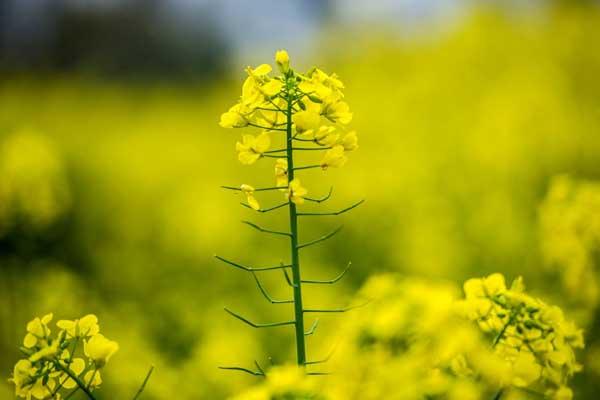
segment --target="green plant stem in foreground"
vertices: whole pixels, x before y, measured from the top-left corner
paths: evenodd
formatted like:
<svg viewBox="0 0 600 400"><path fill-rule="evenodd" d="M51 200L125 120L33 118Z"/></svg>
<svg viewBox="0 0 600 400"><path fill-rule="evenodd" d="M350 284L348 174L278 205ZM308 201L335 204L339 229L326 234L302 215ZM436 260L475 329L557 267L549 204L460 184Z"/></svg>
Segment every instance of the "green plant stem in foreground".
<svg viewBox="0 0 600 400"><path fill-rule="evenodd" d="M96 400L94 396L85 383L81 381L78 376L77 376L68 368L63 367L59 361L54 362L54 363L56 367L65 373L72 379L76 382L80 389L87 395L90 400Z"/></svg>
<svg viewBox="0 0 600 400"><path fill-rule="evenodd" d="M297 215L296 205L289 199L290 237L293 291L294 297L295 330L297 357L297 364L304 367L306 363L305 335L304 326L304 316L302 298L300 264L299 257ZM294 178L293 142L292 127L292 112L293 100L289 90L293 88L293 76L285 76L288 78L287 83L286 98L287 103L286 118L286 151L288 167L288 182L291 182Z"/></svg>

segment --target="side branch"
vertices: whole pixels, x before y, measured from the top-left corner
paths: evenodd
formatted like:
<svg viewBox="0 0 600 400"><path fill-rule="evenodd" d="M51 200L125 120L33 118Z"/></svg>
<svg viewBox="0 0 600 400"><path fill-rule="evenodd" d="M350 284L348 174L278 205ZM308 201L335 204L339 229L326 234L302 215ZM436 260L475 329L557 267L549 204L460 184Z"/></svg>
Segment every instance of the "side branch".
<svg viewBox="0 0 600 400"><path fill-rule="evenodd" d="M312 284L334 284L343 278L351 266L351 262L349 262L346 267L339 275L334 278L330 280L304 280L300 281L303 283Z"/></svg>
<svg viewBox="0 0 600 400"><path fill-rule="evenodd" d="M291 235L290 233L286 232L275 231L271 230L265 229L249 221L243 221L241 222L245 224L256 229L261 232L290 237Z"/></svg>
<svg viewBox="0 0 600 400"><path fill-rule="evenodd" d="M254 328L266 328L282 326L295 324L295 321L289 321L270 323L261 324L255 323L237 314L225 307L224 306L224 310L235 318L238 319L243 322Z"/></svg>
<svg viewBox="0 0 600 400"><path fill-rule="evenodd" d="M313 335L317 328L319 321L318 317L314 322L310 329L303 334L306 336L308 336Z"/></svg>
<svg viewBox="0 0 600 400"><path fill-rule="evenodd" d="M291 264L283 264L283 263L278 266L268 267L249 267L233 262L222 257L217 255L214 255L215 258L225 263L248 272L261 271L273 270L277 269L281 269L292 268Z"/></svg>
<svg viewBox="0 0 600 400"><path fill-rule="evenodd" d="M304 364L307 365L311 365L325 363L329 361L335 352L336 348L336 346L334 346L326 357L322 359L313 361L308 361Z"/></svg>
<svg viewBox="0 0 600 400"><path fill-rule="evenodd" d="M132 400L135 400L139 398L139 397L145 389L146 386L154 370L154 366L151 366L145 377L142 384L136 393Z"/></svg>
<svg viewBox="0 0 600 400"><path fill-rule="evenodd" d="M358 202L350 206L339 211L333 212L327 212L303 213L301 212L296 215L300 216L336 216L342 214L351 210L357 207L363 203L364 203L365 199L363 199Z"/></svg>
<svg viewBox="0 0 600 400"><path fill-rule="evenodd" d="M266 291L260 282L255 272L251 270L251 272L258 287L260 291L263 295L270 303L275 304L287 304L292 303L295 301L293 300L276 300L271 297Z"/></svg>
<svg viewBox="0 0 600 400"><path fill-rule="evenodd" d="M330 309L304 309L303 312L306 313L342 313L358 308L365 306L371 302L369 301L366 302L358 305L345 307L344 308Z"/></svg>
<svg viewBox="0 0 600 400"><path fill-rule="evenodd" d="M319 203L323 202L327 200L331 197L333 189L333 187L330 187L328 194L321 198L312 198L304 197L305 200L317 203Z"/></svg>
<svg viewBox="0 0 600 400"><path fill-rule="evenodd" d="M253 371L249 369L241 367L231 366L220 366L217 368L224 370L228 370L239 371L247 373L256 376L265 376L264 372L258 371Z"/></svg>
<svg viewBox="0 0 600 400"><path fill-rule="evenodd" d="M252 210L260 213L264 213L272 211L286 206L290 203L286 202L279 205L265 209L261 209L255 210L249 205L244 203L239 203L243 206Z"/></svg>
<svg viewBox="0 0 600 400"><path fill-rule="evenodd" d="M336 234L341 230L343 226L340 226L333 231L319 238L309 242L302 244L301 244L296 247L299 249L313 245L321 242L326 240L330 238Z"/></svg>

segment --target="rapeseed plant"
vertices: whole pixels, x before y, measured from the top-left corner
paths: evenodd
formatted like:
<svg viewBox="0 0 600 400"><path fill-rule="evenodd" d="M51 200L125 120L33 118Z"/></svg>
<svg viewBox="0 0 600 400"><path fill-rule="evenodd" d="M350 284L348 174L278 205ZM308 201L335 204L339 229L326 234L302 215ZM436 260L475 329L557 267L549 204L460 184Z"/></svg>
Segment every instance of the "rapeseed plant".
<svg viewBox="0 0 600 400"><path fill-rule="evenodd" d="M290 241L290 262L275 266L258 268L250 267L216 256L221 261L252 274L260 291L269 302L276 304L294 304L294 319L271 323L255 323L225 307L230 315L255 328L266 328L290 325L295 327L296 363L302 368L319 362L308 360L306 355L305 336L314 334L318 320L307 330L304 325L304 315L310 313L341 313L355 307L347 307L335 309L308 309L303 307L302 284L327 284L334 283L341 279L347 270L331 281L309 280L301 278L300 249L320 243L336 234L339 228L319 238L303 243L299 243L298 220L302 217L339 215L360 205L362 200L337 212L304 212L296 208L308 202L321 203L330 198L331 192L321 198L308 197L309 191L297 175L300 170L342 167L347 161L347 154L358 147L357 133L346 128L353 118L348 105L344 100L344 85L334 73L330 75L315 67L303 74L291 68L288 52L281 50L276 53L275 60L281 75L271 77L272 67L266 64L246 68L248 76L242 86L242 93L239 101L220 117L220 125L225 128L240 128L253 127L263 131L257 135L245 134L236 145L239 161L248 166L260 160L274 159L275 186L257 188L245 183L239 186L222 186L227 189L242 192L246 197L245 207L264 213L287 207L289 212L289 231L281 232L263 228L251 222L243 221L248 225L262 232L287 237ZM265 290L258 278L256 271L283 270L286 279L293 291L293 298L284 300L274 300ZM284 195L285 202L262 209L257 193L265 191L281 191ZM294 155L299 152L324 152L319 163L300 166L296 165ZM256 370L239 367L222 367L264 376L266 371L256 362ZM283 147L270 149L277 136L282 136ZM318 372L306 372L313 375Z"/></svg>
<svg viewBox="0 0 600 400"><path fill-rule="evenodd" d="M60 320L55 324L59 331L53 336L50 326L53 316L51 312L40 318L36 317L27 324L26 333L21 350L26 357L16 362L10 381L15 384L15 396L27 399L51 399L55 400L68 399L81 390L89 400L96 399L94 393L102 383L101 372L111 358L119 349L118 343L101 335L97 317L91 313L77 320ZM144 389L153 371L153 366L149 371L143 383L132 399L137 399Z"/></svg>

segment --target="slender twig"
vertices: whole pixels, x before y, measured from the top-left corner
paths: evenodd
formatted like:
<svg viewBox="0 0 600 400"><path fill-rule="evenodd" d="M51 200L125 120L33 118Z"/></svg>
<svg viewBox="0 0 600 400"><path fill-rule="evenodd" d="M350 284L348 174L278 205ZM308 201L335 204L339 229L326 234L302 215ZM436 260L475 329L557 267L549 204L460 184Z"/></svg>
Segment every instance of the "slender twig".
<svg viewBox="0 0 600 400"><path fill-rule="evenodd" d="M252 123L248 122L247 121L247 125L267 130L268 131L285 131L285 129L279 128L267 127Z"/></svg>
<svg viewBox="0 0 600 400"><path fill-rule="evenodd" d="M288 204L286 201L285 203L265 209L261 209L255 210L249 205L244 203L240 203L241 205L245 207L261 213L265 213L268 212L287 206Z"/></svg>
<svg viewBox="0 0 600 400"><path fill-rule="evenodd" d="M259 371L253 371L249 369L241 367L234 367L224 366L220 366L217 368L224 370L229 370L245 372L252 375L257 376L264 376L264 373L263 373Z"/></svg>
<svg viewBox="0 0 600 400"><path fill-rule="evenodd" d="M363 199L358 202L350 206L339 211L333 212L316 212L302 213L298 213L298 216L336 216L342 214L351 210L357 207L363 203L364 203L365 199Z"/></svg>
<svg viewBox="0 0 600 400"><path fill-rule="evenodd" d="M337 346L334 346L330 351L326 357L322 359L314 361L308 361L307 360L306 365L311 365L325 363L329 361L335 352L337 348Z"/></svg>
<svg viewBox="0 0 600 400"><path fill-rule="evenodd" d="M286 270L284 268L283 271L287 284L291 287L295 287L295 286L292 282Z"/></svg>
<svg viewBox="0 0 600 400"><path fill-rule="evenodd" d="M151 366L142 383L142 384L134 396L132 400L137 400L144 390L154 370L154 366Z"/></svg>
<svg viewBox="0 0 600 400"><path fill-rule="evenodd" d="M68 368L66 368L59 362L61 361L54 361L54 365L59 369L67 374L70 378L74 380L82 391L87 395L90 400L96 400L90 389L88 389L86 384Z"/></svg>
<svg viewBox="0 0 600 400"><path fill-rule="evenodd" d="M302 283L315 284L334 284L343 278L351 266L351 262L349 262L346 267L339 275L332 279L328 280L302 280Z"/></svg>
<svg viewBox="0 0 600 400"><path fill-rule="evenodd" d="M285 304L294 303L293 299L289 300L276 300L271 297L266 291L260 282L258 278L256 273L252 270L251 272L258 287L260 291L263 295L270 303L275 304Z"/></svg>
<svg viewBox="0 0 600 400"><path fill-rule="evenodd" d="M304 313L342 313L358 308L365 306L371 302L369 301L366 302L358 305L352 306L348 306L343 308L331 309L304 309Z"/></svg>
<svg viewBox="0 0 600 400"><path fill-rule="evenodd" d="M319 238L297 246L298 250L299 249L313 245L321 242L326 240L330 238L336 234L341 230L343 226L340 226L333 231Z"/></svg>
<svg viewBox="0 0 600 400"><path fill-rule="evenodd" d="M295 171L308 169L321 168L323 167L319 164L316 164L314 165L302 166L293 168L294 172Z"/></svg>
<svg viewBox="0 0 600 400"><path fill-rule="evenodd" d="M316 318L313 324L309 330L305 332L304 336L309 336L313 334L316 330L316 327L317 329L319 323L319 319L317 318Z"/></svg>
<svg viewBox="0 0 600 400"><path fill-rule="evenodd" d="M334 186L330 187L328 194L321 198L314 198L304 197L305 200L317 203L321 203L327 200L331 197L333 191L333 187ZM300 216L303 213L299 213Z"/></svg>
<svg viewBox="0 0 600 400"><path fill-rule="evenodd" d="M255 323L237 314L225 307L224 306L224 310L231 315L236 318L252 327L257 328L266 328L282 326L295 324L295 321L288 321L272 323L262 323L264 324Z"/></svg>
<svg viewBox="0 0 600 400"><path fill-rule="evenodd" d="M261 232L284 236L291 236L291 233L278 231L271 230L263 228L249 221L243 221L241 222Z"/></svg>
<svg viewBox="0 0 600 400"><path fill-rule="evenodd" d="M277 266L267 267L248 267L234 262L217 255L214 255L215 258L225 263L248 272L257 271L266 271L271 270L291 268L291 264L285 264L281 263L281 264Z"/></svg>

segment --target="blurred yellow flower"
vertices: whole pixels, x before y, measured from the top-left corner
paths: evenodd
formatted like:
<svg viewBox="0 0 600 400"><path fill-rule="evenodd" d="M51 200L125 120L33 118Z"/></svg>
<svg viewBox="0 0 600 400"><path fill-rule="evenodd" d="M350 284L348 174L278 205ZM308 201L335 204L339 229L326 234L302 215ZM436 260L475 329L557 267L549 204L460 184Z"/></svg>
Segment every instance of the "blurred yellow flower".
<svg viewBox="0 0 600 400"><path fill-rule="evenodd" d="M336 102L328 104L324 107L323 114L326 118L333 122L337 122L345 125L350 123L352 119L352 114L347 103L343 101L336 101Z"/></svg>
<svg viewBox="0 0 600 400"><path fill-rule="evenodd" d="M346 152L352 151L358 148L358 140L357 136L356 131L353 131L349 132L344 136L340 142Z"/></svg>
<svg viewBox="0 0 600 400"><path fill-rule="evenodd" d="M80 319L72 320L60 320L56 323L57 327L58 327L66 331L69 336L73 337L87 337L96 335L99 331L98 320L96 316L92 314L88 314Z"/></svg>
<svg viewBox="0 0 600 400"><path fill-rule="evenodd" d="M53 313L49 313L41 318L37 317L28 323L26 328L27 332L23 343L25 347L30 348L34 346L38 343L38 339L43 339L50 335L51 332L48 326L53 317Z"/></svg>
<svg viewBox="0 0 600 400"><path fill-rule="evenodd" d="M257 161L261 157L263 153L269 149L270 145L270 138L268 132L263 132L257 136L249 135L250 134L243 135L242 142L236 142L236 149L238 152L238 158L241 163L246 165L250 165Z"/></svg>
<svg viewBox="0 0 600 400"><path fill-rule="evenodd" d="M330 167L340 167L344 165L347 161L347 157L345 154L344 147L340 145L337 145L330 149L327 150L320 164L322 169L324 170Z"/></svg>
<svg viewBox="0 0 600 400"><path fill-rule="evenodd" d="M240 104L235 104L237 105L232 106L228 111L222 114L219 123L221 127L226 128L238 128L243 127L248 125L248 121L241 115L240 110Z"/></svg>
<svg viewBox="0 0 600 400"><path fill-rule="evenodd" d="M276 63L280 70L283 74L287 73L289 71L289 67L290 61L289 56L286 50L279 50L276 52L275 59Z"/></svg>
<svg viewBox="0 0 600 400"><path fill-rule="evenodd" d="M275 168L276 186L281 187L288 186L288 163L286 158L278 158L275 164Z"/></svg>
<svg viewBox="0 0 600 400"><path fill-rule="evenodd" d="M260 205L256 198L255 199L254 194L255 188L247 184L242 184L240 187L241 191L246 195L248 204L255 210L259 210L260 209Z"/></svg>
<svg viewBox="0 0 600 400"><path fill-rule="evenodd" d="M85 342L84 343L84 351L85 355L93 360L98 368L102 368L117 351L118 351L119 347L118 343L105 338L102 334L97 334Z"/></svg>
<svg viewBox="0 0 600 400"><path fill-rule="evenodd" d="M294 178L289 184L288 190L286 192L286 197L294 203L300 205L304 203L304 196L308 193L307 189L302 186L300 181L298 178Z"/></svg>

